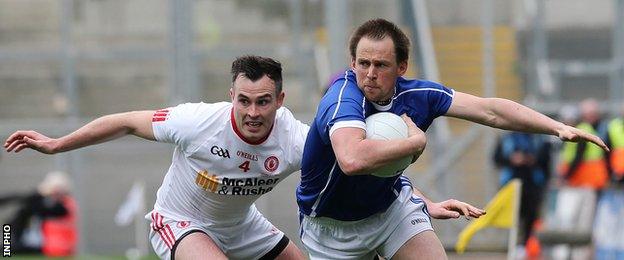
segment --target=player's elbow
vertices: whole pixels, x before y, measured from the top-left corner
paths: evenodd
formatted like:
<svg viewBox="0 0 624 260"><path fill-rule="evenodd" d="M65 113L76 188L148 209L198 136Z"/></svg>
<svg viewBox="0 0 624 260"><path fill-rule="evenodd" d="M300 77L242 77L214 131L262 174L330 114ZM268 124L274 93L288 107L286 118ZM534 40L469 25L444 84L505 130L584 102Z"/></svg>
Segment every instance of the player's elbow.
<svg viewBox="0 0 624 260"><path fill-rule="evenodd" d="M491 111L486 111L488 112L484 112L483 119L483 124L492 127L497 128L501 128L502 126L501 121L497 114L495 112Z"/></svg>
<svg viewBox="0 0 624 260"><path fill-rule="evenodd" d="M419 156L424 150L427 144L427 139L423 132L423 134L422 135L414 136L410 137L415 140L414 141L413 154Z"/></svg>
<svg viewBox="0 0 624 260"><path fill-rule="evenodd" d="M521 115L517 110L520 108L517 103L506 99L498 98L488 98L486 105L482 110L482 124L492 127L496 128L507 129L513 129L512 123L506 119L510 116L503 116L503 115L511 113L514 115Z"/></svg>
<svg viewBox="0 0 624 260"><path fill-rule="evenodd" d="M350 176L357 175L364 172L368 169L368 167L365 161L361 160L359 160L356 158L350 157L346 157L348 158L338 158L338 163L340 168L344 174Z"/></svg>

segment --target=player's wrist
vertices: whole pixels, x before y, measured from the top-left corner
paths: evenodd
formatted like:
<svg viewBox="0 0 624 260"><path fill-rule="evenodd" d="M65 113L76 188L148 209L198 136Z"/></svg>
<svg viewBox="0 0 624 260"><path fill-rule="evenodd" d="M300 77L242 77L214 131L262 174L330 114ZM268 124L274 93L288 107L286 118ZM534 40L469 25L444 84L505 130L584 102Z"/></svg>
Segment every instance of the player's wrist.
<svg viewBox="0 0 624 260"><path fill-rule="evenodd" d="M559 122L556 122L555 126L550 129L549 134L561 138L566 130L566 128L570 127L572 126L568 126L563 123Z"/></svg>
<svg viewBox="0 0 624 260"><path fill-rule="evenodd" d="M63 138L58 138L60 139L52 139L49 141L48 150L47 150L49 154L54 154L63 152L68 151L68 149L64 149L65 146L64 145Z"/></svg>

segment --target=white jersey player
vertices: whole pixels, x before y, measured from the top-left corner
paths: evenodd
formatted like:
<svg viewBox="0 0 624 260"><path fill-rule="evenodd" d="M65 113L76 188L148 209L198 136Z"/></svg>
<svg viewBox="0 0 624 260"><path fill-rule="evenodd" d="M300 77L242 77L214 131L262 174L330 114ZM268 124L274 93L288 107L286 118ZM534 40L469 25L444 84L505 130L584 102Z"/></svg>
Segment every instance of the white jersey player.
<svg viewBox="0 0 624 260"><path fill-rule="evenodd" d="M308 126L296 120L287 108L282 108L284 94L281 89L282 80L280 63L269 58L254 56L243 56L232 63L233 85L229 92L233 102L186 104L155 111L139 111L108 115L95 120L66 136L54 139L33 131L17 131L8 138L4 146L10 152L30 148L48 154L63 152L106 141L128 134L132 134L146 139L176 144L171 165L158 192L154 210L145 216L151 220L150 240L156 253L163 259L304 259L303 253L281 232L258 212L253 203L260 196L270 191L287 176L300 169L304 143L308 130Z"/></svg>
<svg viewBox="0 0 624 260"><path fill-rule="evenodd" d="M212 104L185 104L155 112L153 122L154 136L156 140L176 144L171 166L158 193L154 210L146 216L153 221L151 241L160 255L167 254L175 245L175 241L172 237L178 238L190 232L202 231L212 237L214 241L230 258L248 259L258 256L265 255L285 236L263 218L253 206L253 202L262 195L269 192L282 180L300 168L302 150L308 126L296 120L286 108L277 109L274 126L269 135L257 140L248 140L235 123L232 104L227 102ZM218 232L212 229L223 230Z"/></svg>

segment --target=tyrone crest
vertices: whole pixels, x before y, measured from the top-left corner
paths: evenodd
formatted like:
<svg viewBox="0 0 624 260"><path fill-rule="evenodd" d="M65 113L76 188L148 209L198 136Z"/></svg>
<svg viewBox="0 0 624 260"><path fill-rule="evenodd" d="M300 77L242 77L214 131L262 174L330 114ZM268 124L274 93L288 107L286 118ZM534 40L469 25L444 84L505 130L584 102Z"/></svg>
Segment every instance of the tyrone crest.
<svg viewBox="0 0 624 260"><path fill-rule="evenodd" d="M190 226L190 221L181 221L177 223L177 227L181 229L182 229L186 228Z"/></svg>
<svg viewBox="0 0 624 260"><path fill-rule="evenodd" d="M272 173L273 172L277 169L279 165L279 161L277 157L275 156L269 156L264 162L264 166L267 171Z"/></svg>

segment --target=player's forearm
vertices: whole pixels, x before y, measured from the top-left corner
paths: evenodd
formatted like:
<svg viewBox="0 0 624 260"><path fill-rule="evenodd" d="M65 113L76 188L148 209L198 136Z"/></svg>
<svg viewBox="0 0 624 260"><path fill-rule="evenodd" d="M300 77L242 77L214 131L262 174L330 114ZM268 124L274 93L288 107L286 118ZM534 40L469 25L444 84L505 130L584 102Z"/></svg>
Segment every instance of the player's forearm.
<svg viewBox="0 0 624 260"><path fill-rule="evenodd" d="M489 115L483 123L489 126L507 130L528 132L544 134L557 135L557 129L561 127L563 124L544 115L530 108L510 100L498 98L488 98L486 111L490 111Z"/></svg>
<svg viewBox="0 0 624 260"><path fill-rule="evenodd" d="M121 114L114 114L101 117L94 120L68 135L59 138L57 144L54 149L55 153L68 151L112 140L131 133L133 129L130 125L126 124L126 119L127 113L123 113Z"/></svg>
<svg viewBox="0 0 624 260"><path fill-rule="evenodd" d="M347 157L340 166L345 174L350 175L355 175L368 174L380 167L388 163L407 156L413 156L417 157L421 155L425 148L427 139L423 136L413 136L409 138L398 140L389 140L385 141L379 140L364 139L354 146L345 157Z"/></svg>

